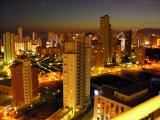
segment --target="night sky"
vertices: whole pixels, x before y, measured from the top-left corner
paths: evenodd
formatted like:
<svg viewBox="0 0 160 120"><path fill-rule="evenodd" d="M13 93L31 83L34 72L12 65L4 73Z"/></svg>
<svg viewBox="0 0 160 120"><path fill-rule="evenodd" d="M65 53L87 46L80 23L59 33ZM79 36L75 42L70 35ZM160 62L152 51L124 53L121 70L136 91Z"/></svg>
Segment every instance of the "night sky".
<svg viewBox="0 0 160 120"><path fill-rule="evenodd" d="M0 31L10 31L17 30L17 26L22 25L26 31L90 31L99 30L99 17L108 14L110 17L110 21L113 29L119 29L142 28L160 28L160 0L0 0Z"/></svg>

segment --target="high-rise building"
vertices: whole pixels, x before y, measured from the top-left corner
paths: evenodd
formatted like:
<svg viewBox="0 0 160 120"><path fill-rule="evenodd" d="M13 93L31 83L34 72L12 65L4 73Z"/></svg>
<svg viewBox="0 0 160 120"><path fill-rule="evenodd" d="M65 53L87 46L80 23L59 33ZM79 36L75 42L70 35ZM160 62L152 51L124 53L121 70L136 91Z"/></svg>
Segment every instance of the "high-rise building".
<svg viewBox="0 0 160 120"><path fill-rule="evenodd" d="M54 43L54 32L48 32L48 39L49 45L47 46L52 47L53 47Z"/></svg>
<svg viewBox="0 0 160 120"><path fill-rule="evenodd" d="M32 32L32 45L37 45L38 44L38 40L36 39L38 39L38 35L37 32Z"/></svg>
<svg viewBox="0 0 160 120"><path fill-rule="evenodd" d="M32 39L33 41L37 39L37 32L32 32Z"/></svg>
<svg viewBox="0 0 160 120"><path fill-rule="evenodd" d="M58 42L62 47L64 40L64 34L62 33L60 34L58 34Z"/></svg>
<svg viewBox="0 0 160 120"><path fill-rule="evenodd" d="M131 49L132 41L132 31L130 30L131 31L127 31L125 34L126 39L125 44L125 50L128 56L131 56L132 47Z"/></svg>
<svg viewBox="0 0 160 120"><path fill-rule="evenodd" d="M119 64L121 63L122 52L121 49L121 40L118 40L116 45L115 56L116 63Z"/></svg>
<svg viewBox="0 0 160 120"><path fill-rule="evenodd" d="M40 38L38 38L37 41L38 46L42 46L42 39Z"/></svg>
<svg viewBox="0 0 160 120"><path fill-rule="evenodd" d="M157 47L160 47L160 35L157 39Z"/></svg>
<svg viewBox="0 0 160 120"><path fill-rule="evenodd" d="M105 51L104 54L105 56L104 65L112 63L112 37L111 33L112 35L111 30L111 25L109 23L109 17L110 16L106 15L100 18L100 38L104 44Z"/></svg>
<svg viewBox="0 0 160 120"><path fill-rule="evenodd" d="M139 43L138 44L137 33L137 29L133 29L132 32L132 48L133 48L137 47Z"/></svg>
<svg viewBox="0 0 160 120"><path fill-rule="evenodd" d="M91 67L104 67L104 46L102 42L97 40L93 40L92 43L92 48L91 46L92 51L91 62Z"/></svg>
<svg viewBox="0 0 160 120"><path fill-rule="evenodd" d="M21 26L19 26L18 29L18 42L21 42L19 43L23 42L23 30Z"/></svg>
<svg viewBox="0 0 160 120"><path fill-rule="evenodd" d="M114 44L116 48L117 40L119 40L121 41L120 45L121 43L121 50L124 51L125 49L125 36L123 32L119 33L116 37L114 41L115 43Z"/></svg>
<svg viewBox="0 0 160 120"><path fill-rule="evenodd" d="M132 29L134 30L130 30L125 33L126 40L125 45L125 50L129 57L130 55L131 57L132 50L136 50L134 49L141 47L139 46L144 46L144 42L143 37L141 34L138 34L137 29Z"/></svg>
<svg viewBox="0 0 160 120"><path fill-rule="evenodd" d="M145 54L145 48L142 46L138 47L136 47L135 50L135 54L137 63L142 64L144 64Z"/></svg>
<svg viewBox="0 0 160 120"><path fill-rule="evenodd" d="M31 50L31 46L30 45L31 43L30 36L25 36L24 39L23 43L24 45L24 49L25 51L30 50ZM19 48L17 49L21 49L23 48Z"/></svg>
<svg viewBox="0 0 160 120"><path fill-rule="evenodd" d="M3 40L1 38L0 40L0 51L3 52L4 52L4 48L3 50L4 47L3 44Z"/></svg>
<svg viewBox="0 0 160 120"><path fill-rule="evenodd" d="M58 39L58 35L57 34L53 32L49 32L48 35L49 47L57 47L58 42L59 43Z"/></svg>
<svg viewBox="0 0 160 120"><path fill-rule="evenodd" d="M138 36L137 40L138 38L138 47L141 46L145 46L145 39L146 39L144 34L140 33L139 32L137 36Z"/></svg>
<svg viewBox="0 0 160 120"><path fill-rule="evenodd" d="M4 62L9 63L13 62L15 59L15 35L13 33L7 32L5 33L3 33L3 38L4 52Z"/></svg>
<svg viewBox="0 0 160 120"><path fill-rule="evenodd" d="M51 41L53 38L54 32L48 32L48 41Z"/></svg>
<svg viewBox="0 0 160 120"><path fill-rule="evenodd" d="M18 60L14 62L11 66L11 81L12 91L13 101L13 105L17 107L17 106L21 106L25 104L30 104L34 97L37 96L37 90L38 88L37 83L38 79L37 75L38 76L36 73L38 72L32 73L31 72L31 60L29 59L18 59Z"/></svg>
<svg viewBox="0 0 160 120"><path fill-rule="evenodd" d="M76 110L82 109L88 105L90 101L90 55L91 53L90 42L85 40L83 35L76 35L76 36L69 40L65 42L65 50L63 58L63 74L64 78L63 83L63 101L64 107L68 107L74 110L73 111L73 112L78 111Z"/></svg>

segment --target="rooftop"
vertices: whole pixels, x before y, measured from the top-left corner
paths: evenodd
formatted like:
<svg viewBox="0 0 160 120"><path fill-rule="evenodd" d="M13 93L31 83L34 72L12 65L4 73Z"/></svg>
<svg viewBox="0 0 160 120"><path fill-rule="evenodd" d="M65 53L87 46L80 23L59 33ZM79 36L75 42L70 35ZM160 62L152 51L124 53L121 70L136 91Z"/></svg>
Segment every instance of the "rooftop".
<svg viewBox="0 0 160 120"><path fill-rule="evenodd" d="M91 83L100 87L103 85L108 85L112 87L114 87L118 89L121 89L131 85L134 83L135 83L135 82L121 77L116 75L106 74L103 75L94 77L92 77L91 82Z"/></svg>
<svg viewBox="0 0 160 120"><path fill-rule="evenodd" d="M118 92L119 92L128 96L132 95L132 94L136 93L145 89L149 89L147 87L147 82L137 82L139 83L135 83L126 87L119 90Z"/></svg>
<svg viewBox="0 0 160 120"><path fill-rule="evenodd" d="M130 101L125 101L115 96L114 95L114 89L110 87L104 86L103 85L102 90L103 91L101 95L101 96L106 97L110 99L118 102L128 106L133 107L151 98L155 96L155 94L149 93L142 96L137 99L134 99Z"/></svg>
<svg viewBox="0 0 160 120"><path fill-rule="evenodd" d="M12 65L9 67L15 67L23 63L20 61L14 61Z"/></svg>

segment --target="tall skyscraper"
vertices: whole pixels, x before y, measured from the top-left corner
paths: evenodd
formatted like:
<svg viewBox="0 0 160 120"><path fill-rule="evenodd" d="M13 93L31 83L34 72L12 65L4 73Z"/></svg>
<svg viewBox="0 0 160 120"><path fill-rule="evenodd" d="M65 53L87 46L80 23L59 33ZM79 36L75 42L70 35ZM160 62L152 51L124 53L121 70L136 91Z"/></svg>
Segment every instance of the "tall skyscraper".
<svg viewBox="0 0 160 120"><path fill-rule="evenodd" d="M13 33L7 32L5 33L3 33L3 38L4 52L4 62L9 63L13 62L15 59L15 35Z"/></svg>
<svg viewBox="0 0 160 120"><path fill-rule="evenodd" d="M37 32L32 32L32 39L33 41L37 39Z"/></svg>
<svg viewBox="0 0 160 120"><path fill-rule="evenodd" d="M37 32L32 32L32 43L33 45L37 45L37 42L38 36Z"/></svg>
<svg viewBox="0 0 160 120"><path fill-rule="evenodd" d="M18 40L21 44L23 41L23 30L21 26L19 26L18 29Z"/></svg>
<svg viewBox="0 0 160 120"><path fill-rule="evenodd" d="M119 64L121 63L122 52L121 51L121 40L118 40L116 45L115 56L116 63Z"/></svg>
<svg viewBox="0 0 160 120"><path fill-rule="evenodd" d="M32 50L32 43L30 37L31 36L28 36L24 37L24 42L23 40L24 45L24 49L25 51L28 50ZM21 49L23 48L18 48L18 50Z"/></svg>
<svg viewBox="0 0 160 120"><path fill-rule="evenodd" d="M145 48L142 46L138 47L136 47L134 53L135 51L136 61L140 64L144 64L145 54Z"/></svg>
<svg viewBox="0 0 160 120"><path fill-rule="evenodd" d="M37 79L36 81L38 75L34 75L37 73L31 73L31 60L29 59L18 59L18 61L16 61L13 65L12 63L11 70L11 83L12 89L13 101L13 105L17 106L15 107L20 106L25 104L29 104L37 94L37 87L38 89L37 83Z"/></svg>
<svg viewBox="0 0 160 120"><path fill-rule="evenodd" d="M104 67L104 46L102 42L98 40L93 40L92 43L92 50L91 65L93 67Z"/></svg>
<svg viewBox="0 0 160 120"><path fill-rule="evenodd" d="M88 105L90 101L90 59L91 53L90 42L85 40L84 37L84 36L79 35L75 35L77 36L72 38L74 39L71 39L65 42L65 50L63 58L63 74L64 78L63 83L63 101L64 107L68 107L73 109L73 112L78 111L76 110L82 109Z"/></svg>
<svg viewBox="0 0 160 120"><path fill-rule="evenodd" d="M132 48L138 47L138 43L137 34L137 29L133 29L132 32Z"/></svg>
<svg viewBox="0 0 160 120"><path fill-rule="evenodd" d="M48 35L49 47L57 47L58 41L59 43L58 39L58 35L57 34L53 32L49 32Z"/></svg>
<svg viewBox="0 0 160 120"><path fill-rule="evenodd" d="M132 47L132 31L130 30L126 32L125 35L126 39L125 46L125 50L128 56L131 56L132 49L131 45Z"/></svg>
<svg viewBox="0 0 160 120"><path fill-rule="evenodd" d="M112 40L111 29L111 25L109 23L109 17L110 16L106 15L100 18L100 38L104 44L105 51L104 52L105 58L104 62L104 65L112 63Z"/></svg>

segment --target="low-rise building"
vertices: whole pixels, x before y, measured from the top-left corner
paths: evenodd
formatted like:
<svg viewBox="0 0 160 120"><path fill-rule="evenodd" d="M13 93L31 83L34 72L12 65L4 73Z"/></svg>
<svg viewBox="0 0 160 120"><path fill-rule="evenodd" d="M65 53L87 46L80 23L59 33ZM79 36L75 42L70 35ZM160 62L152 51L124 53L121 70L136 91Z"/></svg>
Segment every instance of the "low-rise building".
<svg viewBox="0 0 160 120"><path fill-rule="evenodd" d="M100 91L100 95L95 96L94 99L94 119L101 120L109 120L115 116L130 109L134 106L142 102L143 101L142 96L145 96L148 92L148 88L145 87L141 85L135 84L126 88L119 90L113 87L109 86L103 86ZM136 89L131 89L134 88Z"/></svg>

